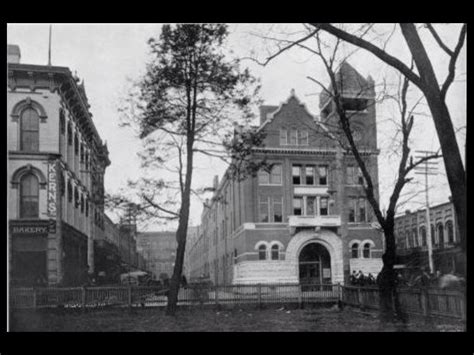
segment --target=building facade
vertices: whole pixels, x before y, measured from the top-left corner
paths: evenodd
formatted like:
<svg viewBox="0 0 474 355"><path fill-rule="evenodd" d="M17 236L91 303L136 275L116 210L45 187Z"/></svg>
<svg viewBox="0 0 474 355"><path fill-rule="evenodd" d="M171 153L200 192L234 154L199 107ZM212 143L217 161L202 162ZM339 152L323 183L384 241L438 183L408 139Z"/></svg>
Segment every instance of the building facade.
<svg viewBox="0 0 474 355"><path fill-rule="evenodd" d="M190 247L190 275L208 275L215 284L279 283L343 283L354 269L375 275L381 270L383 247L381 234L374 226L375 216L365 196L362 176L353 155L343 150L331 128L339 122L333 101L326 95L320 95L320 117L312 116L292 91L288 100L279 106L261 106L260 111L260 126L254 128L265 132L264 146L253 149L255 159L265 158L274 165L270 171L260 171L257 176L240 181L230 179L226 173L220 182L214 179L214 196L204 204L199 234ZM366 79L345 62L337 74L338 81L345 84L340 90L346 109L351 112L351 121L356 141L374 183L376 196L378 196L378 175L375 100L374 83L370 77Z"/></svg>
<svg viewBox="0 0 474 355"><path fill-rule="evenodd" d="M138 232L136 243L138 252L143 256L148 271L152 272L154 280L167 279L172 277L177 247L176 236L176 232L172 231L164 231L162 232Z"/></svg>
<svg viewBox="0 0 474 355"><path fill-rule="evenodd" d="M447 202L430 207L430 230L433 252L433 260L434 272L439 271L443 273L463 273L465 262L465 256L460 247L459 240L459 232L458 225L453 203ZM429 270L427 236L426 209L422 209L412 212L408 210L406 213L395 218L395 229L397 244L397 255L399 259L399 263L405 265L407 268L418 269L423 267Z"/></svg>
<svg viewBox="0 0 474 355"><path fill-rule="evenodd" d="M24 64L20 64L20 51L18 46L8 45L7 125L8 145L8 211L9 233L8 245L9 275L12 284L28 285L39 282L51 285L78 285L87 278L87 274L94 272L94 240L104 233L104 175L106 167L110 164L107 147L102 141L94 125L83 83L65 67Z"/></svg>

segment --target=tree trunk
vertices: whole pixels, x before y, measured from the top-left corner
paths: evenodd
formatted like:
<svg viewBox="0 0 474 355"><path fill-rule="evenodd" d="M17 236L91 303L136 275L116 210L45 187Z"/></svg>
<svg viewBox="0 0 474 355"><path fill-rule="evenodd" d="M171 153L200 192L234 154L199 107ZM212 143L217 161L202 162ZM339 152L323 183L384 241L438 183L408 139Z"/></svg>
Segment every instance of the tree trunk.
<svg viewBox="0 0 474 355"><path fill-rule="evenodd" d="M431 112L440 143L447 174L449 184L451 191L459 229L461 249L466 253L466 176L449 111L446 105L446 101L441 95L441 91L429 58L422 43L415 26L412 24L400 24L404 36L417 67L422 82L420 88L424 94Z"/></svg>
<svg viewBox="0 0 474 355"><path fill-rule="evenodd" d="M179 223L176 235L178 245L175 263L172 277L170 282L170 286L168 296L168 301L166 314L169 315L174 316L177 308L178 294L181 281L182 270L184 261L186 238L187 234L190 204L191 186L193 165L193 154L192 150L193 144L192 137L188 136L187 151L187 160L185 184L184 191L182 197L182 202L179 217Z"/></svg>
<svg viewBox="0 0 474 355"><path fill-rule="evenodd" d="M396 252L395 237L393 231L393 224L388 221L384 233L386 243L386 250L382 257L383 261L383 267L378 277L380 309L380 318L381 322L395 322L394 303L394 297L396 290L396 277L394 269L394 266L396 258Z"/></svg>

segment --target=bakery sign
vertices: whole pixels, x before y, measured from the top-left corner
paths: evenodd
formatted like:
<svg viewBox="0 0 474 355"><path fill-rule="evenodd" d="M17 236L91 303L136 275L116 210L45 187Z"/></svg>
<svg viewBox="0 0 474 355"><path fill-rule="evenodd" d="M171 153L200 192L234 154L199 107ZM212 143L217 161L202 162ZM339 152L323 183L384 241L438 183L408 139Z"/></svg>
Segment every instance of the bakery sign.
<svg viewBox="0 0 474 355"><path fill-rule="evenodd" d="M9 222L12 234L17 235L46 235L51 232L51 222L47 220L35 221L28 221L14 220Z"/></svg>
<svg viewBox="0 0 474 355"><path fill-rule="evenodd" d="M57 196L56 198L57 191L57 177L56 162L48 162L48 185L47 204L48 216L52 218L56 218L57 210Z"/></svg>

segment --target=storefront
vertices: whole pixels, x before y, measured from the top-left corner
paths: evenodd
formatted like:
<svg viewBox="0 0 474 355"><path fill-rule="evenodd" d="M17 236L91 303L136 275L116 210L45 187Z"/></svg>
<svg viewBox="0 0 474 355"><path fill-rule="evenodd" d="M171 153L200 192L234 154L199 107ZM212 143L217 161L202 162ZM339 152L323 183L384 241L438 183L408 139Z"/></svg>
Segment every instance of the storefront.
<svg viewBox="0 0 474 355"><path fill-rule="evenodd" d="M53 232L54 234L55 223L48 220L36 220L32 221L20 220L11 220L9 224L11 236L11 271L10 269L11 284L21 286L38 286L47 284L48 276L48 270L47 268L48 258L47 254L48 250L48 233Z"/></svg>

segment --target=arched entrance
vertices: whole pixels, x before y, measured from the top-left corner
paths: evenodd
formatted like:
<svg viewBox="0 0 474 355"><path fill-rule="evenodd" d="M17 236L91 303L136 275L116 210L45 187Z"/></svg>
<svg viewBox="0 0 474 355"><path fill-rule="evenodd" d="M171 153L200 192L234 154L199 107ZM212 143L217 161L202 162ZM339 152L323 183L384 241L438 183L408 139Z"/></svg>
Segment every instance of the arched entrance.
<svg viewBox="0 0 474 355"><path fill-rule="evenodd" d="M299 278L300 284L331 284L331 258L328 250L321 244L316 242L312 242L304 246L299 255Z"/></svg>

